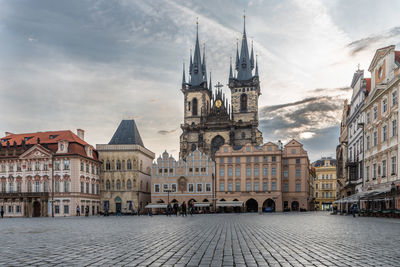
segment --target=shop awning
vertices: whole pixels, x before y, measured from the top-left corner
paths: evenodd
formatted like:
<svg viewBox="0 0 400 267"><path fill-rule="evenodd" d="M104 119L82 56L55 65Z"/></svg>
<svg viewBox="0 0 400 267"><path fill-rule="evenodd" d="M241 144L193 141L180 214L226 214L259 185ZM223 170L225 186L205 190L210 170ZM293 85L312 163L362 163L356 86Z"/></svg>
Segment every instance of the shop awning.
<svg viewBox="0 0 400 267"><path fill-rule="evenodd" d="M366 200L386 192L390 191L390 189L386 188L381 188L383 189L378 189L360 192L352 195L335 201L334 203L349 203Z"/></svg>
<svg viewBox="0 0 400 267"><path fill-rule="evenodd" d="M197 207L209 207L210 205L211 204L206 202L205 204L204 202L202 203L196 203L195 201L194 206Z"/></svg>
<svg viewBox="0 0 400 267"><path fill-rule="evenodd" d="M167 204L159 203L151 203L147 205L146 204L145 208L167 208Z"/></svg>
<svg viewBox="0 0 400 267"><path fill-rule="evenodd" d="M242 207L243 205L243 201L220 201L216 203L216 206L219 207Z"/></svg>

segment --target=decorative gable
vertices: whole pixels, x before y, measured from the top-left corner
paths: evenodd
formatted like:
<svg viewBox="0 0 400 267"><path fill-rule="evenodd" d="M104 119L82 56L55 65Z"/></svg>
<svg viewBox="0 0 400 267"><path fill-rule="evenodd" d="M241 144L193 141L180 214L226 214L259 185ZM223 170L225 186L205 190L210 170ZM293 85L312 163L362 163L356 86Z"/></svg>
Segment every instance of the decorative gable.
<svg viewBox="0 0 400 267"><path fill-rule="evenodd" d="M35 145L29 149L19 156L19 159L43 159L50 158L51 156L51 152L40 145Z"/></svg>

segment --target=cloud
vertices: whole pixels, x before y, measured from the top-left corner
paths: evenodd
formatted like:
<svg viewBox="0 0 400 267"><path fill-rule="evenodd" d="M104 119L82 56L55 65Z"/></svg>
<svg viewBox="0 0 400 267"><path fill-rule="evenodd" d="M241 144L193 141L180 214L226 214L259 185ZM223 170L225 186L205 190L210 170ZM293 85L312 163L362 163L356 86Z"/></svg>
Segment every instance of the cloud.
<svg viewBox="0 0 400 267"><path fill-rule="evenodd" d="M179 128L172 130L160 130L159 129L158 134L165 135L166 135L176 132L178 129Z"/></svg>
<svg viewBox="0 0 400 267"><path fill-rule="evenodd" d="M372 49L376 50L377 49L390 44L398 44L400 36L400 26L394 27L388 30L381 33L374 34L369 36L352 42L347 45L348 49L349 47L351 56L355 56L359 53L365 51L369 51Z"/></svg>

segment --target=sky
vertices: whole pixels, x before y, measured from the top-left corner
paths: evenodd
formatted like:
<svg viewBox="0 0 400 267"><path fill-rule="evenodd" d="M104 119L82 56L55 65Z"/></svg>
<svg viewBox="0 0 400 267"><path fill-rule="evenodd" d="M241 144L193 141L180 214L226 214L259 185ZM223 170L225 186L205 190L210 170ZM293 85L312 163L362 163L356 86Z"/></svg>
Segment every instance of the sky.
<svg viewBox="0 0 400 267"><path fill-rule="evenodd" d="M108 143L122 119L135 119L145 146L158 155L166 150L177 157L179 152L180 125L183 121L183 96L181 91L182 69L183 62L188 66L190 50L195 45L196 21L198 17L200 43L206 47L207 69L212 72L213 83L227 84L230 58L235 55L236 41L242 37L244 9L246 16L246 30L249 41L253 41L258 60L262 94L259 99L259 127L263 134L264 142L290 141L293 137L303 143L312 161L324 156L334 156L339 134L339 127L344 98L351 98L350 82L357 68L365 69L365 77L371 77L367 70L376 49L389 45L400 45L400 23L398 17L400 1L385 1L385 6L379 1L355 0L351 1L343 0L322 1L314 0L255 0L249 1L229 0L189 1L185 0L141 1L122 0L78 1L27 0L13 1L0 0L0 136L7 132L19 133L80 128L85 129L85 140L93 145ZM222 88L229 97L229 90L226 86Z"/></svg>

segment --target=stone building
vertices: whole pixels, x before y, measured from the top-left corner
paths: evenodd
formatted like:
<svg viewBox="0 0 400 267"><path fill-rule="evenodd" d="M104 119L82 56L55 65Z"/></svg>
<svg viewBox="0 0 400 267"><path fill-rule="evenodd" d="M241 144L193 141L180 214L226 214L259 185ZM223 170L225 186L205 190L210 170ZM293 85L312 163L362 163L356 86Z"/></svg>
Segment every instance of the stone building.
<svg viewBox="0 0 400 267"><path fill-rule="evenodd" d="M292 139L289 143L282 147L282 144L277 145L271 142L258 146L248 144L238 147L239 146L222 145L215 155L216 165L216 194L218 201L216 206L233 206L232 203L243 203L245 211L253 212L293 210L291 211L305 210L309 210L312 203L312 196L310 192L312 181L310 181L310 165L307 152L303 148L302 144Z"/></svg>
<svg viewBox="0 0 400 267"><path fill-rule="evenodd" d="M99 171L101 163L98 159L97 151L89 144L84 141L84 131L78 128L77 135L69 131L54 131L18 134L8 133L0 139L0 178L1 182L0 205L7 217L28 217L51 216L67 216L76 215L78 205L82 215L87 208L90 216L99 213L100 185Z"/></svg>
<svg viewBox="0 0 400 267"><path fill-rule="evenodd" d="M231 93L230 105L222 91L220 82L216 85L217 89L214 94L212 90L211 73L208 82L205 55L205 49L202 58L200 48L198 34L198 24L197 31L194 54L190 56L189 73L189 80L186 82L185 73L183 69L182 92L184 96L184 122L181 126L183 132L180 138L180 158L185 158L192 151L199 150L212 158L220 146L224 144L228 144L232 146L242 145L249 143L256 145L262 144L262 134L258 129L258 98L261 93L258 71L258 65L254 58L253 46L249 54L246 32L244 26L240 54L237 47L236 56L235 71L233 71L231 62L229 77L229 86Z"/></svg>
<svg viewBox="0 0 400 267"><path fill-rule="evenodd" d="M150 201L150 189L151 181L150 177L151 165L154 158L154 153L145 148L134 120L122 120L112 138L108 144L101 144L95 145L99 154L99 158L103 164L101 176L101 190L102 210L112 213L120 212L125 213L137 211L138 207L142 210Z"/></svg>
<svg viewBox="0 0 400 267"><path fill-rule="evenodd" d="M175 160L172 156L165 152L153 163L151 174L151 191L152 189L151 200L152 204L165 204L158 207L166 207L167 203L176 203L181 204L184 202L194 201L196 207L208 209L212 206L212 202L214 197L214 177L215 163L208 156L196 149L192 152L184 159Z"/></svg>
<svg viewBox="0 0 400 267"><path fill-rule="evenodd" d="M337 169L336 167L337 173L336 172L337 180L337 187L336 198L343 198L351 194L346 191L346 186L347 174L346 170L347 154L348 135L347 126L347 119L349 112L349 106L347 98L344 102L341 121L341 124L339 140L339 144L336 148L336 155Z"/></svg>
<svg viewBox="0 0 400 267"><path fill-rule="evenodd" d="M337 189L336 164L336 160L329 157L325 158L323 157L322 159L318 160L312 164L315 169L316 175L313 184L314 184L315 208L318 210L324 211L331 210L333 206L333 204L337 197Z"/></svg>

